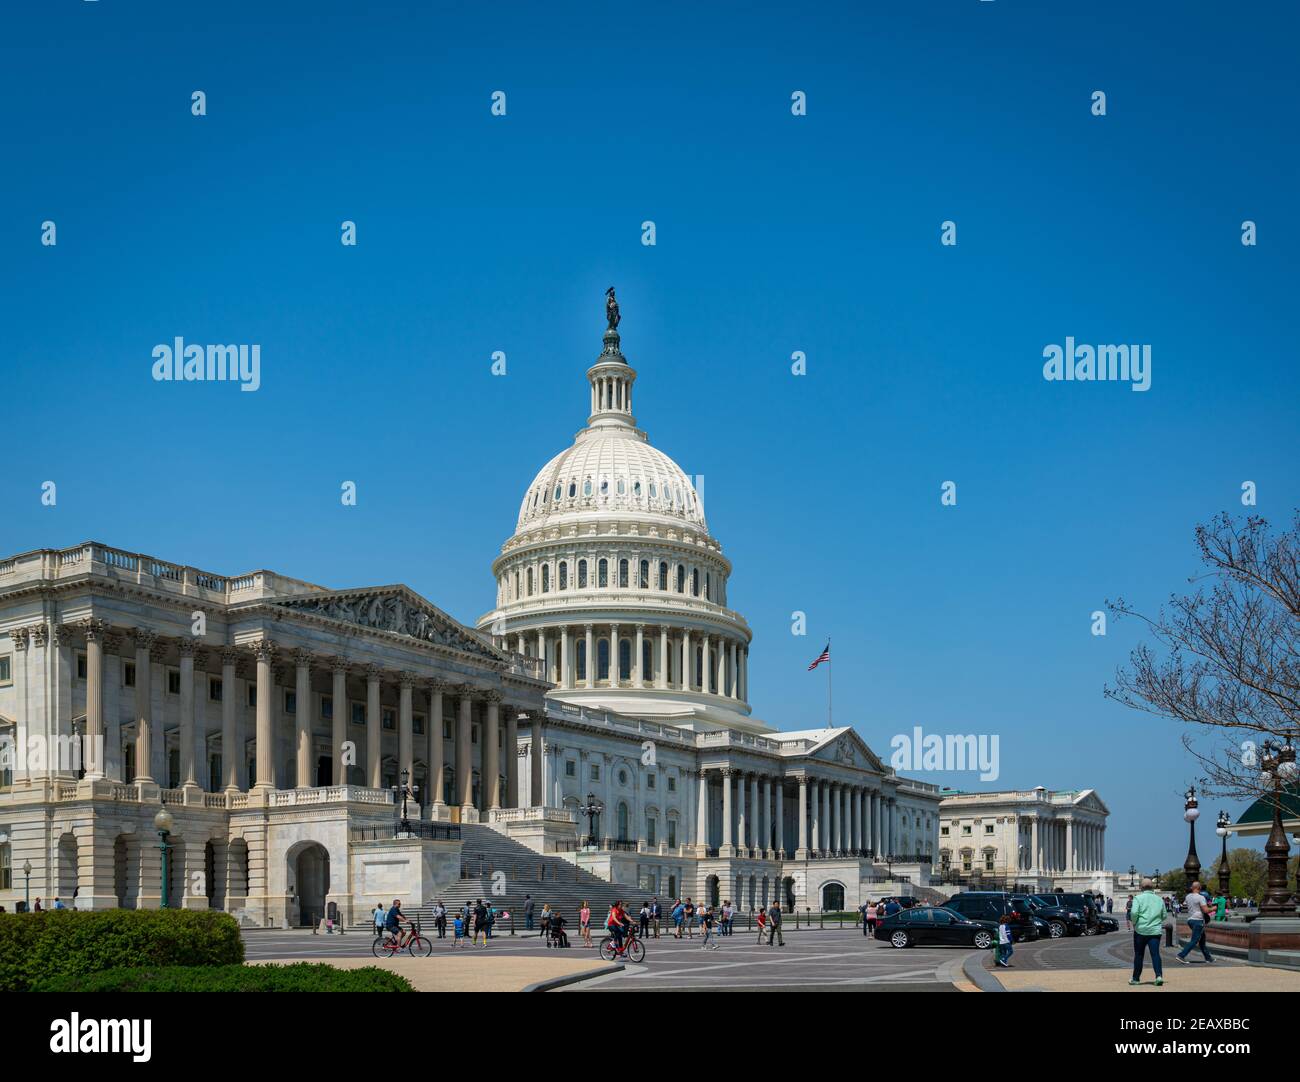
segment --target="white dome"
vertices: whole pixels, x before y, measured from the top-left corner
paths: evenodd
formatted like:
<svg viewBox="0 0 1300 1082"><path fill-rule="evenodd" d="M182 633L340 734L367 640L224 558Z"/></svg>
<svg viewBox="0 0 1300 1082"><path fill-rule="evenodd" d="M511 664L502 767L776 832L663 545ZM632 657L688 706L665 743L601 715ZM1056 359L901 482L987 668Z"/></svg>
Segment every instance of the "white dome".
<svg viewBox="0 0 1300 1082"><path fill-rule="evenodd" d="M587 429L580 433L573 445L552 458L535 477L525 493L519 513L516 534L543 526L559 525L590 516L592 512L621 512L667 524L688 523L707 534L707 526L701 502L688 476L672 459L649 444L642 433L631 430Z"/></svg>

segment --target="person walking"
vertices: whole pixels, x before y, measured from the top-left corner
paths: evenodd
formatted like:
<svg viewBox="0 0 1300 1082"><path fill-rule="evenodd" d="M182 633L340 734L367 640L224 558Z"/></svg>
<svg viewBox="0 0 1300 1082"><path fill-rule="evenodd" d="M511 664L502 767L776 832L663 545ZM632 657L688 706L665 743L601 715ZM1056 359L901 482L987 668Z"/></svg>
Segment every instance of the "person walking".
<svg viewBox="0 0 1300 1082"><path fill-rule="evenodd" d="M1145 954L1150 951L1156 986L1164 985L1160 952L1160 937L1166 916L1165 904L1154 890L1154 883L1149 879L1143 879L1141 892L1131 903L1131 917L1134 927L1133 935L1134 959L1130 985L1139 985L1142 974Z"/></svg>
<svg viewBox="0 0 1300 1082"><path fill-rule="evenodd" d="M1189 941L1175 957L1180 963L1188 964L1187 955L1198 945L1207 964L1215 961L1209 950L1204 935L1207 920L1211 912L1209 901L1202 892L1202 884L1194 880L1184 902L1188 915Z"/></svg>
<svg viewBox="0 0 1300 1082"><path fill-rule="evenodd" d="M1012 914L1004 913L999 920L997 931L997 945L995 953L995 964L1005 968L1010 967L1010 959L1013 953L1013 947L1011 929Z"/></svg>
<svg viewBox="0 0 1300 1082"><path fill-rule="evenodd" d="M488 909L480 897L476 902L473 909L473 945L478 945L480 932L483 932L483 947L488 947Z"/></svg>
<svg viewBox="0 0 1300 1082"><path fill-rule="evenodd" d="M591 916L591 910L587 901L583 900L579 913L580 923L580 932L582 936L585 947L589 948L593 947L590 928Z"/></svg>
<svg viewBox="0 0 1300 1082"><path fill-rule="evenodd" d="M373 915L374 932L377 937L382 934L385 923L386 913L381 902L375 908Z"/></svg>
<svg viewBox="0 0 1300 1082"><path fill-rule="evenodd" d="M675 902L671 912L671 917L674 924L674 938L680 940L682 936L685 909L684 904L681 899L677 899Z"/></svg>
<svg viewBox="0 0 1300 1082"><path fill-rule="evenodd" d="M1227 912L1228 900L1227 895L1221 895L1216 899L1215 906L1215 922L1225 921Z"/></svg>
<svg viewBox="0 0 1300 1082"><path fill-rule="evenodd" d="M1131 894L1126 902L1125 913L1126 927L1131 929L1132 925L1132 917L1133 897Z"/></svg>
<svg viewBox="0 0 1300 1082"><path fill-rule="evenodd" d="M436 931L438 939L445 939L447 926L447 910L441 899L438 899L435 904L433 912Z"/></svg>
<svg viewBox="0 0 1300 1082"><path fill-rule="evenodd" d="M534 902L531 898L531 895L526 895L523 905L523 910L525 921L525 931L532 931L534 926Z"/></svg>
<svg viewBox="0 0 1300 1082"><path fill-rule="evenodd" d="M650 906L648 901L643 903L638 915L639 919L640 935L643 940L647 938L649 934L650 922Z"/></svg>
<svg viewBox="0 0 1300 1082"><path fill-rule="evenodd" d="M764 936L767 924L767 920L766 909L760 907L757 912L757 916L756 920L757 926L757 941L758 945L762 945L764 941Z"/></svg>
<svg viewBox="0 0 1300 1082"><path fill-rule="evenodd" d="M654 939L660 938L661 906L656 895L651 901L650 906L650 920Z"/></svg>
<svg viewBox="0 0 1300 1082"><path fill-rule="evenodd" d="M551 924L553 917L553 912L549 903L544 903L540 916L540 930L539 934L546 942L547 947L551 946L550 938L551 936Z"/></svg>
<svg viewBox="0 0 1300 1082"><path fill-rule="evenodd" d="M716 950L717 946L715 934L715 913L711 905L705 908L701 918L701 924L703 935L701 950Z"/></svg>
<svg viewBox="0 0 1300 1082"><path fill-rule="evenodd" d="M772 946L779 940L781 946L785 946L781 925L781 909L779 903L774 900L767 913L769 926L768 945Z"/></svg>
<svg viewBox="0 0 1300 1082"><path fill-rule="evenodd" d="M868 921L868 910L872 907L869 899L857 908L860 915L864 938L870 936L871 930Z"/></svg>
<svg viewBox="0 0 1300 1082"><path fill-rule="evenodd" d="M684 920L688 939L693 938L693 933L696 916L696 908L689 895L686 899L684 913Z"/></svg>

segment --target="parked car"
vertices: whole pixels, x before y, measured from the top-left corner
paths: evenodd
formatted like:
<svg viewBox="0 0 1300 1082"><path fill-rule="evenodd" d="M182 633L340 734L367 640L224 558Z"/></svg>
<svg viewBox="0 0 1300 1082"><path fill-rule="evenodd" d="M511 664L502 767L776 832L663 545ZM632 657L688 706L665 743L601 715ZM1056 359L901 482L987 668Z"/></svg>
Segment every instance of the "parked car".
<svg viewBox="0 0 1300 1082"><path fill-rule="evenodd" d="M1061 907L1074 914L1086 923L1081 934L1090 935L1096 934L1098 913L1094 904L1092 895L1080 893L1051 893L1032 896L1045 905Z"/></svg>
<svg viewBox="0 0 1300 1082"><path fill-rule="evenodd" d="M1086 915L1080 911L1067 906L1049 904L1038 896L1015 896L1023 899L1030 908L1035 918L1043 921L1047 927L1046 935L1052 939L1085 934L1088 926Z"/></svg>
<svg viewBox="0 0 1300 1082"><path fill-rule="evenodd" d="M1102 934L1119 930L1119 923L1117 919L1108 914L1102 914L1098 913L1098 933Z"/></svg>
<svg viewBox="0 0 1300 1082"><path fill-rule="evenodd" d="M1012 942L1038 939L1046 925L1036 921L1031 907L1025 899L1006 892L962 892L949 899L944 905L967 919L991 922L996 925L1006 913L1012 916Z"/></svg>
<svg viewBox="0 0 1300 1082"><path fill-rule="evenodd" d="M915 945L947 945L970 946L986 950L996 942L997 922L969 919L946 907L915 906L889 916L878 923L873 936L899 949Z"/></svg>

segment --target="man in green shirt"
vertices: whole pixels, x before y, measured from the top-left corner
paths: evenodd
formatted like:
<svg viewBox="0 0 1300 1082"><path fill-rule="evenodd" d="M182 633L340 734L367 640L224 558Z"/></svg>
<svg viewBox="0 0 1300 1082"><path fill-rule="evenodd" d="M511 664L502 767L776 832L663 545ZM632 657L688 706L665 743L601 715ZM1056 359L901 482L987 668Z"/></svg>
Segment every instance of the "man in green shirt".
<svg viewBox="0 0 1300 1082"><path fill-rule="evenodd" d="M1130 985L1139 985L1142 973L1145 954L1149 949L1157 987L1164 984L1159 946L1161 933L1166 917L1166 910L1163 900L1155 894L1153 881L1145 878L1142 883L1142 892L1132 900L1131 917L1133 925L1134 962Z"/></svg>

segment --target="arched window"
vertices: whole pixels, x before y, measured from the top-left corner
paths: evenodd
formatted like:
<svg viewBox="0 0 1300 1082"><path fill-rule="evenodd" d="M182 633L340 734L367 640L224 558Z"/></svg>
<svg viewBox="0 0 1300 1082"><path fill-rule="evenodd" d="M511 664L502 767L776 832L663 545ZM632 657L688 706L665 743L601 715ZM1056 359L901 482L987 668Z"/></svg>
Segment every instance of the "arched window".
<svg viewBox="0 0 1300 1082"><path fill-rule="evenodd" d="M619 567L618 571L619 579L618 584L620 588L627 588L629 584L629 567L627 558L619 560Z"/></svg>
<svg viewBox="0 0 1300 1082"><path fill-rule="evenodd" d="M588 576L587 561L584 559L578 561L578 580L577 585L579 589L585 589L588 584Z"/></svg>
<svg viewBox="0 0 1300 1082"><path fill-rule="evenodd" d="M630 840L628 836L629 822L629 813L627 804L621 801L618 806L617 820L618 832L618 841L626 843Z"/></svg>
<svg viewBox="0 0 1300 1082"><path fill-rule="evenodd" d="M580 638L576 644L576 679L584 682L587 678L587 667L586 642Z"/></svg>
<svg viewBox="0 0 1300 1082"><path fill-rule="evenodd" d="M652 481L649 485L649 497L653 500L657 498L657 484Z"/></svg>
<svg viewBox="0 0 1300 1082"><path fill-rule="evenodd" d="M543 564L541 572L541 589L542 593L548 593L550 590L550 569L549 564Z"/></svg>
<svg viewBox="0 0 1300 1082"><path fill-rule="evenodd" d="M643 590L648 589L650 573L649 568L649 561L644 559L640 561L639 570L639 578L638 587Z"/></svg>
<svg viewBox="0 0 1300 1082"><path fill-rule="evenodd" d="M617 482L617 492L620 496L625 494L625 483L624 479L620 477Z"/></svg>
<svg viewBox="0 0 1300 1082"><path fill-rule="evenodd" d="M600 487L600 494L604 496L608 495L609 487L609 483L607 478L601 480Z"/></svg>
<svg viewBox="0 0 1300 1082"><path fill-rule="evenodd" d="M598 655L597 662L597 671L596 675L598 680L607 680L609 676L610 663L609 640L605 638L599 640L597 648Z"/></svg>
<svg viewBox="0 0 1300 1082"><path fill-rule="evenodd" d="M569 485L568 492L568 497L571 499L575 497L577 489L575 481L571 481Z"/></svg>
<svg viewBox="0 0 1300 1082"><path fill-rule="evenodd" d="M598 561L598 577L597 586L605 589L608 585L608 560L603 558Z"/></svg>
<svg viewBox="0 0 1300 1082"><path fill-rule="evenodd" d="M562 497L562 485L558 484L555 487L553 497L555 502L559 502Z"/></svg>
<svg viewBox="0 0 1300 1082"><path fill-rule="evenodd" d="M677 567L677 573L676 592L681 593L685 593L685 587L686 575L684 565L679 564Z"/></svg>
<svg viewBox="0 0 1300 1082"><path fill-rule="evenodd" d="M558 590L564 590L568 588L568 572L567 561L562 561L559 563L558 576Z"/></svg>
<svg viewBox="0 0 1300 1082"><path fill-rule="evenodd" d="M639 479L633 483L633 493L635 497L640 497L642 493L642 485Z"/></svg>
<svg viewBox="0 0 1300 1082"><path fill-rule="evenodd" d="M532 596L534 591L534 583L533 570L530 566L526 571L527 596Z"/></svg>
<svg viewBox="0 0 1300 1082"><path fill-rule="evenodd" d="M698 597L700 593L700 577L698 569L693 569L692 574L692 595Z"/></svg>
<svg viewBox="0 0 1300 1082"><path fill-rule="evenodd" d="M589 497L592 495L593 488L591 479L587 478L584 482L583 491L583 495Z"/></svg>
<svg viewBox="0 0 1300 1082"><path fill-rule="evenodd" d="M668 587L668 577L669 571L667 562L661 561L659 565L658 589L662 591L667 591Z"/></svg>
<svg viewBox="0 0 1300 1082"><path fill-rule="evenodd" d="M619 678L623 680L631 679L631 653L632 645L630 640L626 639L620 639L619 644Z"/></svg>

